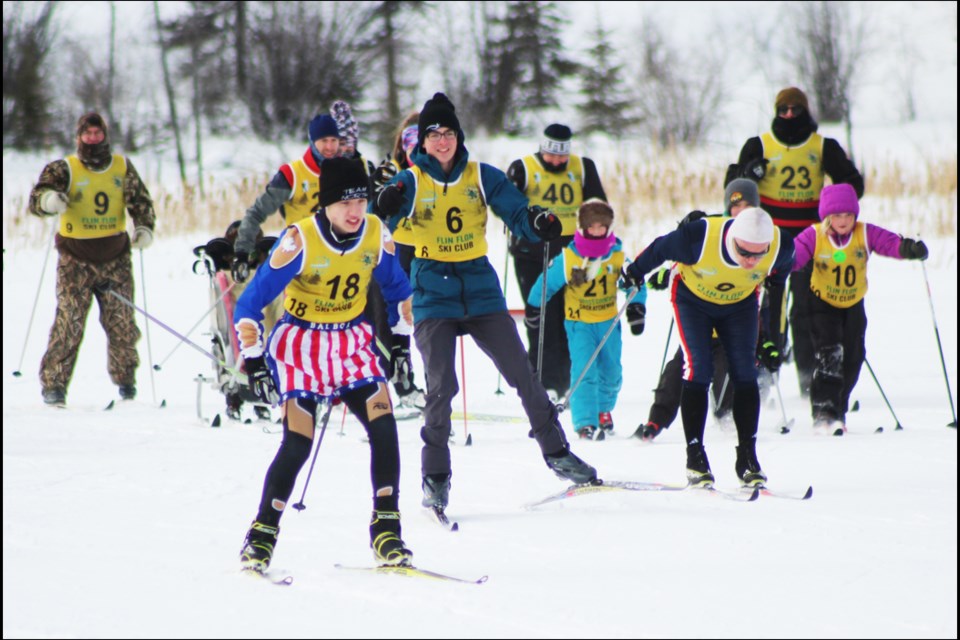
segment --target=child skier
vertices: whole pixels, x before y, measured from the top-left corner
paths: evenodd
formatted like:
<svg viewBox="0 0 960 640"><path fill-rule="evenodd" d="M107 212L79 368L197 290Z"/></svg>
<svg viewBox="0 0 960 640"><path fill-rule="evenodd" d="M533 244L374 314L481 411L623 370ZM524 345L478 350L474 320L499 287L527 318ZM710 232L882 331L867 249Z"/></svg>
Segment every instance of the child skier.
<svg viewBox="0 0 960 640"><path fill-rule="evenodd" d="M622 382L621 350L622 346L620 327L614 329L585 373L584 369L612 323L617 321L617 283L624 259L621 241L611 231L615 213L607 203L597 200L589 200L578 209L578 225L573 240L551 264L546 275L547 301L566 285L564 297L565 318L564 322L571 359L570 381L575 381L584 376L570 398L574 429L580 438L601 440L614 429L611 416ZM627 314L632 333L637 336L644 331L646 287L642 287L628 307ZM543 280L538 278L527 299L526 319L539 323Z"/></svg>
<svg viewBox="0 0 960 640"><path fill-rule="evenodd" d="M842 183L824 187L819 204L819 216L822 222L807 228L796 237L796 262L792 270L797 271L813 260L813 273L810 286L814 296L811 302L811 329L816 361L811 389L812 413L816 432L841 436L846 432L845 420L850 394L858 379L865 356L865 331L867 322L863 300L867 291L866 265L870 253L901 259L926 260L929 251L923 242L902 237L878 226L858 221L859 207L856 192L851 185Z"/></svg>

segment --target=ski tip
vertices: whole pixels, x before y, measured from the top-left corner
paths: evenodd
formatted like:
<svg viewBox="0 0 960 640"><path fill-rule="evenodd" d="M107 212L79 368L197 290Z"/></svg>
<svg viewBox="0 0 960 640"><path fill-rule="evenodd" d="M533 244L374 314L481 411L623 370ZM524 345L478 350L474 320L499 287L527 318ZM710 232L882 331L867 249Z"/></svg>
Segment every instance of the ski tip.
<svg viewBox="0 0 960 640"><path fill-rule="evenodd" d="M111 400L108 405L103 409L106 411L111 410L114 408L115 404L115 400Z"/></svg>
<svg viewBox="0 0 960 640"><path fill-rule="evenodd" d="M459 530L459 525L457 522L453 522L450 527L450 531L453 532L458 532Z"/></svg>
<svg viewBox="0 0 960 640"><path fill-rule="evenodd" d="M211 427L216 428L221 426L221 417L219 413L217 413L212 420L210 425Z"/></svg>
<svg viewBox="0 0 960 640"><path fill-rule="evenodd" d="M166 407L167 405L166 399L162 399L160 404L159 407L161 409Z"/></svg>
<svg viewBox="0 0 960 640"><path fill-rule="evenodd" d="M747 500L747 502L752 502L758 500L759 496L761 492L761 487L754 487Z"/></svg>
<svg viewBox="0 0 960 640"><path fill-rule="evenodd" d="M803 500L807 500L811 498L813 494L813 487L809 486L807 490L801 499Z"/></svg>
<svg viewBox="0 0 960 640"><path fill-rule="evenodd" d="M473 441L472 440L472 434L468 434L468 435L466 439L465 446L472 446Z"/></svg>
<svg viewBox="0 0 960 640"><path fill-rule="evenodd" d="M881 426L879 426L874 432L875 434L879 434L884 432L884 428Z"/></svg>

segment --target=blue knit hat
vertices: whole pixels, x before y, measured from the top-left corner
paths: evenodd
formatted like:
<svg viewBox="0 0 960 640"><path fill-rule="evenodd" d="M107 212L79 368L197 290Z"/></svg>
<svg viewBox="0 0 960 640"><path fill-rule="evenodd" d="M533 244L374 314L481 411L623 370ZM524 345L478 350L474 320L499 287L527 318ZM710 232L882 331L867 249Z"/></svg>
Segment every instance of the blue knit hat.
<svg viewBox="0 0 960 640"><path fill-rule="evenodd" d="M329 115L324 114L315 116L310 122L308 127L309 141L314 142L322 138L329 137L339 138L340 136L336 121Z"/></svg>

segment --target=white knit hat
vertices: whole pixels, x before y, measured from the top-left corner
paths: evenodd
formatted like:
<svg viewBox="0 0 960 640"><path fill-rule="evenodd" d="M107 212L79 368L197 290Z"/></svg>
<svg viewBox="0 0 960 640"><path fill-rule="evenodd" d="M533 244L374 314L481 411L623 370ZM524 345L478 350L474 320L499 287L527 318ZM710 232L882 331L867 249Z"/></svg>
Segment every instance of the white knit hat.
<svg viewBox="0 0 960 640"><path fill-rule="evenodd" d="M744 209L736 218L731 225L728 233L729 237L752 243L767 244L772 242L774 234L774 225L771 217L763 210L756 207Z"/></svg>

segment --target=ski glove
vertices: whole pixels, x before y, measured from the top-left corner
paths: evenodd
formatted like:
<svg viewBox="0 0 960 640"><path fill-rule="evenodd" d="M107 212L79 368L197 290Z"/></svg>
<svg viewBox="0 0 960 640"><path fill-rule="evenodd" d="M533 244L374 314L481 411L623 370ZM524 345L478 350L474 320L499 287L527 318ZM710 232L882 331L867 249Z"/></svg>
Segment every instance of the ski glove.
<svg viewBox="0 0 960 640"><path fill-rule="evenodd" d="M778 371L782 362L782 358L779 349L773 341L761 338L761 343L758 348L757 355L758 359L763 366L773 373Z"/></svg>
<svg viewBox="0 0 960 640"><path fill-rule="evenodd" d="M699 210L695 210L690 212L680 221L679 226L699 220L705 218L708 214L703 211Z"/></svg>
<svg viewBox="0 0 960 640"><path fill-rule="evenodd" d="M903 259L914 260L927 260L929 253L924 241L915 241L905 237L901 242L899 248L899 254Z"/></svg>
<svg viewBox="0 0 960 640"><path fill-rule="evenodd" d="M248 385L258 399L265 403L272 405L276 403L278 399L277 389L270 370L267 366L264 356L261 356L245 359L245 367L248 378Z"/></svg>
<svg viewBox="0 0 960 640"><path fill-rule="evenodd" d="M40 199L40 209L47 215L56 215L64 213L69 203L68 196L64 193L52 190L44 193Z"/></svg>
<svg viewBox="0 0 960 640"><path fill-rule="evenodd" d="M563 230L561 221L553 212L540 206L535 205L528 208L528 215L530 224L534 231L543 241L548 242L559 239Z"/></svg>
<svg viewBox="0 0 960 640"><path fill-rule="evenodd" d="M377 168L373 175L373 181L376 193L380 191L398 174L398 167L392 162L386 161Z"/></svg>
<svg viewBox="0 0 960 640"><path fill-rule="evenodd" d="M670 269L664 268L655 273L648 283L647 283L650 288L656 290L664 290L669 287L670 277Z"/></svg>
<svg viewBox="0 0 960 640"><path fill-rule="evenodd" d="M532 330L538 330L540 326L541 308L530 305L525 305L525 311L524 322L527 327Z"/></svg>
<svg viewBox="0 0 960 640"><path fill-rule="evenodd" d="M741 173L743 177L759 182L764 178L766 171L766 167L769 161L765 158L761 157L750 161L743 168Z"/></svg>
<svg viewBox="0 0 960 640"><path fill-rule="evenodd" d="M404 186L401 181L395 184L385 187L380 193L377 200L377 210L380 217L384 219L391 218L399 213L403 202L403 196Z"/></svg>
<svg viewBox="0 0 960 640"><path fill-rule="evenodd" d="M644 279L642 276L638 278L629 270L633 263L631 265L622 267L618 284L619 288L623 290L629 290L634 288L639 289L644 283Z"/></svg>
<svg viewBox="0 0 960 640"><path fill-rule="evenodd" d="M239 283L244 283L249 277L249 255L245 252L236 252L231 266L231 270L234 280Z"/></svg>
<svg viewBox="0 0 960 640"><path fill-rule="evenodd" d="M136 249L145 249L152 245L153 239L153 235L152 230L147 227L141 226L136 226L134 234L131 243L131 248Z"/></svg>
<svg viewBox="0 0 960 640"><path fill-rule="evenodd" d="M646 309L643 303L635 302L627 305L626 312L627 319L632 335L641 335L645 327L645 319Z"/></svg>

